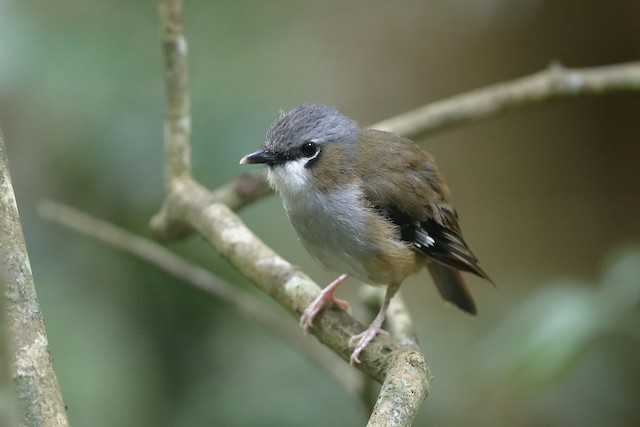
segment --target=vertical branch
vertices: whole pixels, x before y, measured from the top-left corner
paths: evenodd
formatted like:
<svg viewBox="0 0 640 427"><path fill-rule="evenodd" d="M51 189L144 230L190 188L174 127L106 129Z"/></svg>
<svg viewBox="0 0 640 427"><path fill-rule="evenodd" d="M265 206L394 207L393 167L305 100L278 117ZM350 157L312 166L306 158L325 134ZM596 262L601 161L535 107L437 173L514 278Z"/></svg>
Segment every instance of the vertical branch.
<svg viewBox="0 0 640 427"><path fill-rule="evenodd" d="M164 61L165 96L164 140L165 152L165 201L162 208L150 221L150 227L157 238L179 238L188 236L193 230L190 226L176 218L171 211L172 207L167 201L172 191L172 187L182 178L190 178L192 173L191 158L191 122L187 67L188 48L184 29L183 6L182 0L159 0L159 11L162 36L162 49Z"/></svg>
<svg viewBox="0 0 640 427"><path fill-rule="evenodd" d="M11 368L19 403L24 416L23 426L68 426L67 415L48 349L48 342L43 319L37 298L30 265L8 168L3 139L0 134L0 246L2 259L0 277L4 283L2 288L5 293L6 315L9 333L10 351L12 355Z"/></svg>
<svg viewBox="0 0 640 427"><path fill-rule="evenodd" d="M190 143L191 129L190 106L188 87L187 64L187 42L184 30L183 7L181 0L161 0L159 4L160 20L162 28L162 47L165 66L165 125L164 129L165 149L165 176L167 188L172 184L174 177L191 176L191 150Z"/></svg>

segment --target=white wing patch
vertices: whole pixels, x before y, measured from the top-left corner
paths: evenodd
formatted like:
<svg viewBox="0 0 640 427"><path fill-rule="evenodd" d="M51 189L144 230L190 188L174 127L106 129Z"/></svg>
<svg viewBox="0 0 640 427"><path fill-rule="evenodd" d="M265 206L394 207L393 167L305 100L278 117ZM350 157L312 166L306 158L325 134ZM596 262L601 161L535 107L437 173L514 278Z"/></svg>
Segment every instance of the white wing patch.
<svg viewBox="0 0 640 427"><path fill-rule="evenodd" d="M419 228L418 228L417 232L426 243L427 247L434 246L435 244L435 240L427 233ZM421 243L417 242L415 242L415 246L418 248L423 248L421 247L426 246Z"/></svg>

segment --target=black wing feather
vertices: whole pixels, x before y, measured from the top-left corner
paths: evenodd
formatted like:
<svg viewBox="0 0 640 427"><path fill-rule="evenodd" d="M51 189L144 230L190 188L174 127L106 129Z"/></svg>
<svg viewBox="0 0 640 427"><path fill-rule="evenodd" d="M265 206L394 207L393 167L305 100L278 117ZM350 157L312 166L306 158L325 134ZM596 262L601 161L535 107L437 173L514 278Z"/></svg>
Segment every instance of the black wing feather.
<svg viewBox="0 0 640 427"><path fill-rule="evenodd" d="M431 219L418 223L412 220L410 216L395 206L389 205L377 205L373 206L377 211L399 227L401 240L414 243L415 248L429 257L449 267L475 274L490 281L489 277L478 265L478 260L471 251L461 235L455 219L456 215L449 215L449 220L454 226L446 227Z"/></svg>
<svg viewBox="0 0 640 427"><path fill-rule="evenodd" d="M456 269L469 272L475 274L480 277L491 281L488 276L478 265L478 260L471 251L458 231L444 227L433 220L429 219L418 226L414 226L414 242L417 248L426 255L443 264Z"/></svg>
<svg viewBox="0 0 640 427"><path fill-rule="evenodd" d="M444 299L451 302L461 309L471 314L477 314L476 307L470 292L458 270L470 272L491 282L490 278L478 265L477 259L473 254L462 237L457 225L455 211L451 228L439 224L432 219L418 223L412 222L410 216L393 205L375 205L374 208L382 215L399 227L400 237L403 241L413 243L415 249L434 261L428 264L428 268L441 295Z"/></svg>

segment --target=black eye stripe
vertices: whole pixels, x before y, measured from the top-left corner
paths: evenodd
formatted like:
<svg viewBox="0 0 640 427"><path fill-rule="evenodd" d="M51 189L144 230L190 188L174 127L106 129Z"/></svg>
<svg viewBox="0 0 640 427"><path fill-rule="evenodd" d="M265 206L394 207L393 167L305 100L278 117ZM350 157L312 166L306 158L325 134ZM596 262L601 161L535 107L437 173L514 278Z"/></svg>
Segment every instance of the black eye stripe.
<svg viewBox="0 0 640 427"><path fill-rule="evenodd" d="M291 148L287 151L274 153L272 164L275 165L280 165L303 158L309 159L305 165L305 167L311 166L317 160L321 153L321 150L319 145L313 141L308 141L297 147Z"/></svg>

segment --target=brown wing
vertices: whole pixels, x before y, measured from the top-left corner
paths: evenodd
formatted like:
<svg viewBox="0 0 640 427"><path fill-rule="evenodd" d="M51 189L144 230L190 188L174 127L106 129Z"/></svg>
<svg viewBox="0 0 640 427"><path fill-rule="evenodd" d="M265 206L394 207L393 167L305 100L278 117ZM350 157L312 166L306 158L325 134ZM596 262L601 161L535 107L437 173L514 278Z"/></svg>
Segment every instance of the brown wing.
<svg viewBox="0 0 640 427"><path fill-rule="evenodd" d="M415 249L443 266L429 267L442 296L466 311L475 313L475 305L465 284L457 270L470 272L490 281L489 277L478 265L477 260L462 237L456 211L449 202L449 190L443 181L431 155L422 150L411 141L393 134L376 130L364 130L361 134L361 141L358 145L358 167L365 196L374 209L398 226L401 239L413 243ZM382 149L371 150L372 144L383 144L386 155L383 161L377 158Z"/></svg>
<svg viewBox="0 0 640 427"><path fill-rule="evenodd" d="M361 142L358 146L358 167L364 179L364 189L367 196L373 203L394 206L415 221L425 221L432 218L442 225L457 229L457 219L454 211L449 202L449 190L442 180L431 155L422 150L411 141L391 133L368 129L361 132ZM375 150L371 149L373 144L385 146L383 151L379 147ZM380 160L380 152L384 152L384 158Z"/></svg>

